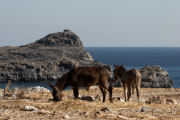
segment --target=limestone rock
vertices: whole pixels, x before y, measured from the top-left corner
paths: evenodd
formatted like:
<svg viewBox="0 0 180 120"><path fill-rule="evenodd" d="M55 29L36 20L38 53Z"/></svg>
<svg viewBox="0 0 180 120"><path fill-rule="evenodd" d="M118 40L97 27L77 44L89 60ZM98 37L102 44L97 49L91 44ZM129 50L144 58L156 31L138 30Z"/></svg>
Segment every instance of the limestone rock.
<svg viewBox="0 0 180 120"><path fill-rule="evenodd" d="M151 109L143 106L140 111L143 112L151 111Z"/></svg>
<svg viewBox="0 0 180 120"><path fill-rule="evenodd" d="M173 86L173 82L168 76L168 75L167 71L163 70L160 66L156 66L152 65L154 66L147 65L140 69L140 74L141 72L142 78L141 87L152 88L172 88Z"/></svg>
<svg viewBox="0 0 180 120"><path fill-rule="evenodd" d="M64 117L66 119L70 119L70 117L67 113Z"/></svg>
<svg viewBox="0 0 180 120"><path fill-rule="evenodd" d="M166 101L167 104L177 104L177 101L176 100L171 98L167 98Z"/></svg>
<svg viewBox="0 0 180 120"><path fill-rule="evenodd" d="M50 92L50 90L46 88L39 86L34 87L28 88L29 91L36 92Z"/></svg>
<svg viewBox="0 0 180 120"><path fill-rule="evenodd" d="M33 106L24 106L23 110L26 111L38 111L38 109Z"/></svg>
<svg viewBox="0 0 180 120"><path fill-rule="evenodd" d="M0 81L6 81L10 80L17 81L46 81L55 80L57 79L74 67L83 66L101 66L105 64L103 64L93 60L92 56L85 50L81 41L78 35L77 35L73 32L69 30L64 30L63 32L59 32L50 34L34 42L29 44L16 47L0 47Z"/></svg>

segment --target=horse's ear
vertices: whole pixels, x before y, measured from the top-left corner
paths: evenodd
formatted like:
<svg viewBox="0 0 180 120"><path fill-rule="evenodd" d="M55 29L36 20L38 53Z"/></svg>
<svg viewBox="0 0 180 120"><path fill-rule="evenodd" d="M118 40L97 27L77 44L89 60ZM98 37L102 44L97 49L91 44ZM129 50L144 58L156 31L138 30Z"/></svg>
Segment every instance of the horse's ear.
<svg viewBox="0 0 180 120"><path fill-rule="evenodd" d="M122 66L121 64L121 67L125 67L126 65L127 64L123 64Z"/></svg>
<svg viewBox="0 0 180 120"><path fill-rule="evenodd" d="M54 87L50 82L49 85L52 89L55 89L55 85Z"/></svg>
<svg viewBox="0 0 180 120"><path fill-rule="evenodd" d="M117 68L118 66L119 65L114 65L114 68Z"/></svg>

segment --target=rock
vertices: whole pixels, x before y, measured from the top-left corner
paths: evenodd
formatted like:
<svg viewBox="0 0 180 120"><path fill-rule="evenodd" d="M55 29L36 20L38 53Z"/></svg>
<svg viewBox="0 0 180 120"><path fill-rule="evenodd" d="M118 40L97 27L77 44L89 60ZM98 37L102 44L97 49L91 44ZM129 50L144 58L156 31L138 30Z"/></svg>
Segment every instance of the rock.
<svg viewBox="0 0 180 120"><path fill-rule="evenodd" d="M24 106L23 110L26 111L38 111L38 109L32 106Z"/></svg>
<svg viewBox="0 0 180 120"><path fill-rule="evenodd" d="M94 100L101 101L101 99L100 95L96 95L94 98Z"/></svg>
<svg viewBox="0 0 180 120"><path fill-rule="evenodd" d="M88 112L81 112L80 115L82 115L86 117L91 114Z"/></svg>
<svg viewBox="0 0 180 120"><path fill-rule="evenodd" d="M97 111L93 114L95 114L95 116L101 115L102 114L101 111Z"/></svg>
<svg viewBox="0 0 180 120"><path fill-rule="evenodd" d="M162 97L158 96L154 96L145 101L145 103L150 104L155 103L156 104L160 104L164 103L164 99Z"/></svg>
<svg viewBox="0 0 180 120"><path fill-rule="evenodd" d="M94 101L92 97L90 96L86 96L82 95L84 96L80 97L81 100Z"/></svg>
<svg viewBox="0 0 180 120"><path fill-rule="evenodd" d="M63 32L53 33L48 35L43 38L40 39L35 42L29 44L16 47L0 47L0 81L6 81L10 80L17 81L51 81L56 80L62 76L63 74L67 72L74 67L83 66L105 66L105 65L99 62L93 60L92 56L83 48L83 45L79 37L73 32L69 30L64 30Z"/></svg>
<svg viewBox="0 0 180 120"><path fill-rule="evenodd" d="M44 110L38 110L38 114L47 114L51 112Z"/></svg>
<svg viewBox="0 0 180 120"><path fill-rule="evenodd" d="M129 120L131 118L120 115L118 115L117 118L119 118L123 120Z"/></svg>
<svg viewBox="0 0 180 120"><path fill-rule="evenodd" d="M50 90L46 88L38 86L34 87L28 88L29 91L36 92L50 92Z"/></svg>
<svg viewBox="0 0 180 120"><path fill-rule="evenodd" d="M13 99L17 99L16 94L13 94L12 97Z"/></svg>
<svg viewBox="0 0 180 120"><path fill-rule="evenodd" d="M140 111L142 112L146 112L151 111L151 109L143 106Z"/></svg>
<svg viewBox="0 0 180 120"><path fill-rule="evenodd" d="M141 72L142 78L141 87L150 88L172 88L173 86L173 82L168 76L168 75L167 71L163 70L160 66L156 66L152 65L153 66L147 65L140 69L140 74Z"/></svg>
<svg viewBox="0 0 180 120"><path fill-rule="evenodd" d="M177 101L176 100L171 98L167 98L166 100L166 104L177 104Z"/></svg>
<svg viewBox="0 0 180 120"><path fill-rule="evenodd" d="M114 97L115 100L118 100L122 102L125 102L123 98L121 97Z"/></svg>
<svg viewBox="0 0 180 120"><path fill-rule="evenodd" d="M100 110L101 111L105 112L110 111L108 107L105 107Z"/></svg>
<svg viewBox="0 0 180 120"><path fill-rule="evenodd" d="M0 110L0 113L3 113L7 110Z"/></svg>
<svg viewBox="0 0 180 120"><path fill-rule="evenodd" d="M70 117L67 113L64 117L66 119L70 119Z"/></svg>

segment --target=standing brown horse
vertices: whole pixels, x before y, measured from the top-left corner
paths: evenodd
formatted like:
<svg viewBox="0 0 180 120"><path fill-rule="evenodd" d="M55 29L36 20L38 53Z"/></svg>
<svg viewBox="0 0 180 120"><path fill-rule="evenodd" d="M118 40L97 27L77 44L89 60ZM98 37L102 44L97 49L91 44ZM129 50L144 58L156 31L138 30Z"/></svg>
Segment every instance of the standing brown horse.
<svg viewBox="0 0 180 120"><path fill-rule="evenodd" d="M141 76L140 72L136 69L126 70L124 67L124 65L118 66L119 65L114 65L114 72L113 70L114 75L114 79L116 82L118 78L119 79L120 77L123 86L124 92L125 101L127 101L126 96L126 88L128 88L128 102L131 96L131 88L132 90L133 95L134 93L134 88L136 88L137 98L139 103L139 93L141 81Z"/></svg>
<svg viewBox="0 0 180 120"><path fill-rule="evenodd" d="M74 68L67 73L62 76L56 83L55 86L49 84L52 89L53 89L52 93L54 101L60 101L62 97L62 90L66 88L66 87L70 85L72 87L74 95L74 98L77 99L79 94L78 93L78 88L80 87L84 87L88 88L93 85L97 84L99 87L103 95L103 102L105 102L106 94L106 90L110 91L109 92L109 99L111 103L112 101L112 86L110 81L110 73L106 68L102 67L76 67L78 68Z"/></svg>

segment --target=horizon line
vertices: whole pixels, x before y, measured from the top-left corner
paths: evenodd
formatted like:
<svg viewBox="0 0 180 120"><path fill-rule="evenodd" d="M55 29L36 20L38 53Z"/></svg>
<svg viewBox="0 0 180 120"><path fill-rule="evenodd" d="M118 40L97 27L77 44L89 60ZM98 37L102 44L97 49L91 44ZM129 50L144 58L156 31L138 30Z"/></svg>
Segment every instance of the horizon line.
<svg viewBox="0 0 180 120"><path fill-rule="evenodd" d="M180 48L180 46L83 46L86 47L136 47L149 48L147 47L151 48L149 47L154 48L160 48L158 47L165 48Z"/></svg>

